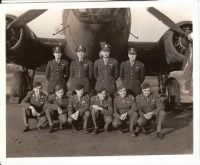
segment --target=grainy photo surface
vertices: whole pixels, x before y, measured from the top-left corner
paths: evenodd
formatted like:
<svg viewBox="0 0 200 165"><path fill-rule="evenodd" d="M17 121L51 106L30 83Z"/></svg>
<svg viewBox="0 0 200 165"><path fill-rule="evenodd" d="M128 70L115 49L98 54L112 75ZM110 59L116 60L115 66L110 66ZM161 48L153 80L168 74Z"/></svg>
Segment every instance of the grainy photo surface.
<svg viewBox="0 0 200 165"><path fill-rule="evenodd" d="M163 5L155 6L135 6L116 8L109 7L105 8L48 9L16 9L8 10L5 16L6 24L6 136L6 158L25 157L60 157L83 156L120 156L193 154L193 82L192 78L193 66L193 34L192 6L172 6Z"/></svg>

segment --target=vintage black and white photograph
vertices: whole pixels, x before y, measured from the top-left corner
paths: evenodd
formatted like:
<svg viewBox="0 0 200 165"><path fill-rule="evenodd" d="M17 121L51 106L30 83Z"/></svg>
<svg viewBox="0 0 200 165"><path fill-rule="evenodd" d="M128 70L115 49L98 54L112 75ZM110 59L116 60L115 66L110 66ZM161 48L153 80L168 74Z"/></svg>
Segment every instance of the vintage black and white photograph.
<svg viewBox="0 0 200 165"><path fill-rule="evenodd" d="M102 7L97 6L93 7L81 6L74 8L46 8L41 9L35 8L13 8L6 11L5 19L6 49L6 158L13 158L97 156L134 156L157 155L174 155L193 154L193 39L193 5L173 4L169 5L165 3L157 5L135 5L131 2L130 6L114 7L110 6Z"/></svg>

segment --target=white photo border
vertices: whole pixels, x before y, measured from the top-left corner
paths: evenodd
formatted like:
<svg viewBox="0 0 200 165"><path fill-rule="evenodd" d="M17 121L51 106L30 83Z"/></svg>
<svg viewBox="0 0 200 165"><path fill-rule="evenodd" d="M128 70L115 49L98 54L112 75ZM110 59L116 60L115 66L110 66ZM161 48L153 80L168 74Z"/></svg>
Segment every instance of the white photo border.
<svg viewBox="0 0 200 165"><path fill-rule="evenodd" d="M200 132L199 111L199 59L200 50L199 49L200 45L199 41L200 35L200 24L199 13L200 9L199 0L182 0L180 4L180 1L172 0L167 0L165 1L140 1L132 2L134 1L119 2L121 1L113 2L81 2L59 3L40 3L14 4L4 4L0 5L0 23L1 21L0 28L1 35L0 40L0 73L2 78L0 80L0 87L1 95L0 104L1 108L0 123L0 162L3 164L21 164L19 165L28 164L83 164L111 164L115 165L122 164L184 164L200 164L200 147L199 143L200 139L199 132ZM193 50L194 56L193 63L194 61L193 70L193 88L194 86L193 100L193 154L189 155L170 155L148 156L115 156L81 157L63 157L55 158L57 157L47 158L6 158L6 100L5 96L6 92L6 78L5 49L5 15L8 10L22 10L35 8L36 9L44 8L53 9L74 8L92 8L96 7L101 8L116 7L145 6L156 5L154 6L165 5L174 5L179 2L179 5L188 5L192 5L193 9L193 17L194 41Z"/></svg>

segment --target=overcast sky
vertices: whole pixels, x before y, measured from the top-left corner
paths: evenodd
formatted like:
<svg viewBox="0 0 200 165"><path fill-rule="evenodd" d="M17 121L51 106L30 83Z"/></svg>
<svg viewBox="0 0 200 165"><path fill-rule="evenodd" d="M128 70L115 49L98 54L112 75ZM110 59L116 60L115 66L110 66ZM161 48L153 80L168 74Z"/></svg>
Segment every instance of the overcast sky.
<svg viewBox="0 0 200 165"><path fill-rule="evenodd" d="M158 41L160 38L168 28L162 22L158 20L147 11L145 7L134 7L136 8L131 8L131 14L132 18L131 27L131 32L136 35L139 36L139 39L135 39L134 37L130 36L129 40L132 41L148 41L146 42L154 41ZM50 9L39 17L34 20L28 24L30 28L34 31L37 36L41 37L45 37L52 38L54 33L58 30L62 28L62 10L56 10ZM172 7L161 6L157 7L157 8L165 14L175 22L179 22L185 20L192 20L192 7L190 6L176 6ZM9 14L19 15L26 11L9 11ZM55 37L62 37L64 36L58 35Z"/></svg>

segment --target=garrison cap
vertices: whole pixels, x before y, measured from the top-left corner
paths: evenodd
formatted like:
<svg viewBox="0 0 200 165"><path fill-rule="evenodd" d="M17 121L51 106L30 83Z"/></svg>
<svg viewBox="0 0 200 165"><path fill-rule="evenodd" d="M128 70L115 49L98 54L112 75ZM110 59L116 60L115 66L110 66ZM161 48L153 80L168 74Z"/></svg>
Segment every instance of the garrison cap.
<svg viewBox="0 0 200 165"><path fill-rule="evenodd" d="M76 90L80 90L84 88L85 87L81 84L76 84L75 88Z"/></svg>
<svg viewBox="0 0 200 165"><path fill-rule="evenodd" d="M98 92L96 93L100 93L107 90L104 88L100 88L96 90Z"/></svg>
<svg viewBox="0 0 200 165"><path fill-rule="evenodd" d="M128 54L135 55L137 54L137 52L135 48L129 48L128 50Z"/></svg>
<svg viewBox="0 0 200 165"><path fill-rule="evenodd" d="M84 51L85 53L86 49L84 46L80 45L76 48L76 52L83 51Z"/></svg>
<svg viewBox="0 0 200 165"><path fill-rule="evenodd" d="M149 83L143 83L141 87L143 88L141 89L147 89L151 87Z"/></svg>
<svg viewBox="0 0 200 165"><path fill-rule="evenodd" d="M103 47L102 45L102 50L105 51L110 51L111 49L111 45L106 43Z"/></svg>
<svg viewBox="0 0 200 165"><path fill-rule="evenodd" d="M102 41L99 43L102 50L103 46L104 47L105 44L106 46L106 41Z"/></svg>
<svg viewBox="0 0 200 165"><path fill-rule="evenodd" d="M35 88L43 85L41 83L37 81L37 82L34 83L33 88Z"/></svg>
<svg viewBox="0 0 200 165"><path fill-rule="evenodd" d="M119 85L121 86L118 86L117 90L120 91L123 89L126 89L124 85Z"/></svg>
<svg viewBox="0 0 200 165"><path fill-rule="evenodd" d="M56 52L57 53L61 53L62 51L61 52L61 47L59 46L55 46L53 49L54 54Z"/></svg>
<svg viewBox="0 0 200 165"><path fill-rule="evenodd" d="M56 84L55 91L56 92L57 92L63 89L64 90L63 86L62 86L58 84L57 86Z"/></svg>

